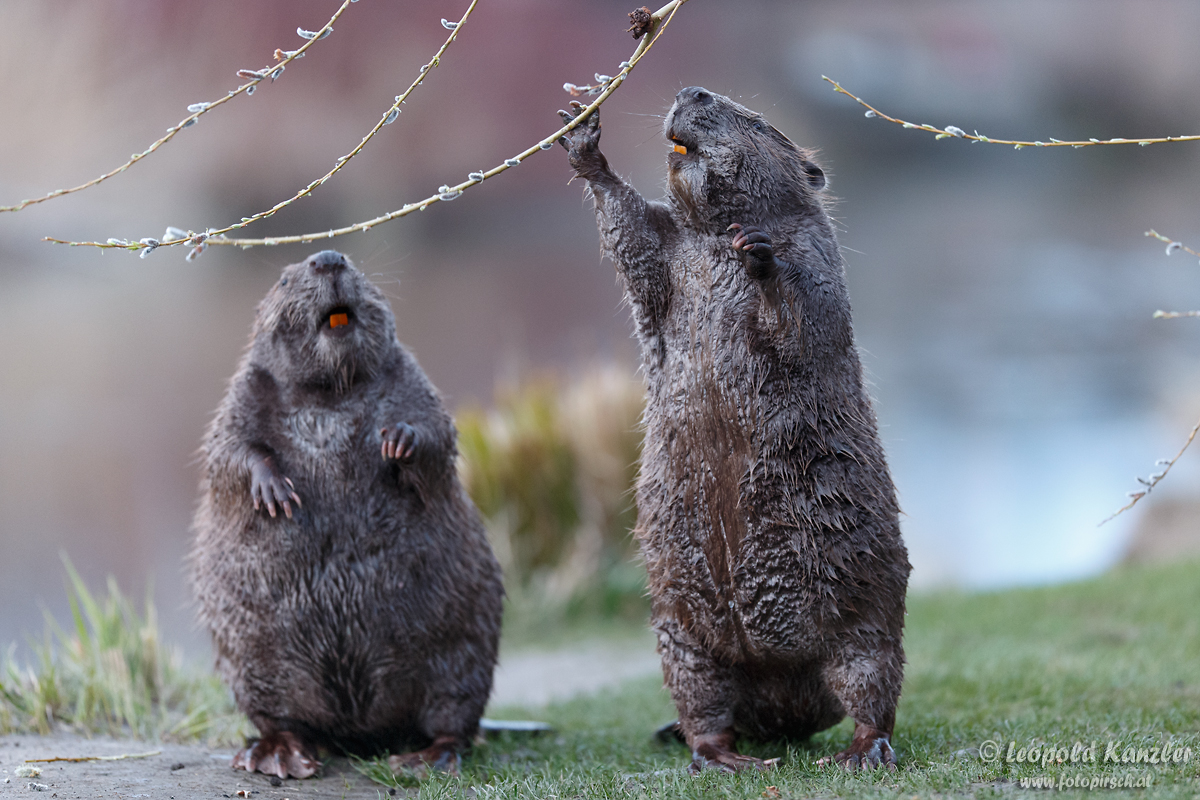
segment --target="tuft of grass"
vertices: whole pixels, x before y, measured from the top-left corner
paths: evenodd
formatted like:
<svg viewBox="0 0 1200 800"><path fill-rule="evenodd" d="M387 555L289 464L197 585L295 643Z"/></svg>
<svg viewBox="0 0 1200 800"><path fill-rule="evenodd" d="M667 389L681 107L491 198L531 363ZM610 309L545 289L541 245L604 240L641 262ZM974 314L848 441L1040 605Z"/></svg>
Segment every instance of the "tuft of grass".
<svg viewBox="0 0 1200 800"><path fill-rule="evenodd" d="M238 741L248 729L246 720L238 713L226 688L215 675L189 672L183 665L180 652L160 640L155 608L148 593L141 613L110 576L105 597L95 597L64 555L72 619L67 629L47 614L44 641L33 645L34 663L19 668L11 648L0 666L0 732L32 732L44 734L61 727L82 732L172 740L205 739L216 742Z"/></svg>
<svg viewBox="0 0 1200 800"><path fill-rule="evenodd" d="M743 744L746 752L763 757L782 756L780 767L766 774L688 776L684 770L689 758L685 747L654 742L650 731L674 717L674 708L656 678L632 682L619 689L542 708L504 708L495 716L543 720L555 726L558 733L533 739L508 735L482 744L465 758L462 777L435 776L419 785L422 798L459 798L469 793L483 798L814 797L932 798L1025 795L1022 779L1150 777L1153 782L1138 797L1195 798L1200 785L1200 562L1164 566L1125 568L1093 580L1067 585L979 594L943 592L910 597L906 647L909 663L893 742L902 758L899 771L856 773L817 767L816 760L848 746L853 726L849 719L807 741ZM1004 759L1011 742L1016 749L1072 748L1076 742L1096 746L1096 762L1009 763ZM1105 752L1148 751L1166 744L1191 750L1187 763L1105 763ZM410 779L392 777L383 760L360 762L362 772L388 787L415 787ZM998 762L981 759L980 746L991 740L1001 746Z"/></svg>

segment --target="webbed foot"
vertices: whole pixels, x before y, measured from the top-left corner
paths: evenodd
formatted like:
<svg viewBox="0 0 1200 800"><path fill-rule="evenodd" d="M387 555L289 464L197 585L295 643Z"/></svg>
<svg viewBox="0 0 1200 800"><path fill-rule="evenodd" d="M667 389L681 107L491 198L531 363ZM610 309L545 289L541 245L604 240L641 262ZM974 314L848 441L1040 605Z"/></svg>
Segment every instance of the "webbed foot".
<svg viewBox="0 0 1200 800"><path fill-rule="evenodd" d="M897 767L897 757L890 743L888 735L870 726L856 726L855 734L850 747L830 757L821 758L817 763L818 767L835 764L848 770L869 769L883 766L894 772Z"/></svg>
<svg viewBox="0 0 1200 800"><path fill-rule="evenodd" d="M460 752L462 745L456 737L444 736L436 738L430 746L422 750L390 756L388 760L389 768L395 773L409 772L418 779L427 779L430 769L455 776L460 774L461 759Z"/></svg>
<svg viewBox="0 0 1200 800"><path fill-rule="evenodd" d="M766 760L744 755L738 753L734 744L734 735L731 730L720 734L701 735L694 738L692 743L693 759L687 770L695 776L705 769L715 769L729 773L752 770L763 772L770 770L778 763L778 758Z"/></svg>
<svg viewBox="0 0 1200 800"><path fill-rule="evenodd" d="M305 778L313 776L321 766L314 748L288 731L278 731L251 742L234 756L232 764L233 768L286 778Z"/></svg>

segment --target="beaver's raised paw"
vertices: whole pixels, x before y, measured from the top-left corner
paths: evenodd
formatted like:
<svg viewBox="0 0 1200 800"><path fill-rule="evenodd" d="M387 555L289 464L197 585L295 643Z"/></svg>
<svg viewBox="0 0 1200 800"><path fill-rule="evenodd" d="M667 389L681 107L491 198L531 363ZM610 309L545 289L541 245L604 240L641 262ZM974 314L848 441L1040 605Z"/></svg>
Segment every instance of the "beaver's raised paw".
<svg viewBox="0 0 1200 800"><path fill-rule="evenodd" d="M298 509L302 506L301 501L295 490L293 482L278 471L271 457L255 460L251 466L251 497L255 511L265 506L272 519L277 516L276 504L281 506L286 517L290 519L293 515L291 504L294 501Z"/></svg>
<svg viewBox="0 0 1200 800"><path fill-rule="evenodd" d="M321 766L313 748L288 731L282 731L269 734L249 744L235 755L232 764L233 768L277 776L281 778L305 778L313 776Z"/></svg>
<svg viewBox="0 0 1200 800"><path fill-rule="evenodd" d="M871 769L883 766L892 771L897 769L897 758L886 734L876 732L868 735L855 735L850 747L832 756L820 759L816 764L822 767L835 764L848 770Z"/></svg>
<svg viewBox="0 0 1200 800"><path fill-rule="evenodd" d="M414 427L406 423L400 423L391 428L385 428L381 429L382 445L382 455L384 459L395 459L403 461L411 461L418 442L418 434Z"/></svg>
<svg viewBox="0 0 1200 800"><path fill-rule="evenodd" d="M773 273L775 266L772 239L768 233L755 226L733 223L726 229L735 233L731 245L741 257L748 275L755 279L767 278Z"/></svg>
<svg viewBox="0 0 1200 800"><path fill-rule="evenodd" d="M578 176L590 180L607 175L607 161L599 149L601 126L598 108L575 128L562 136L559 141L568 151L570 164ZM571 111L558 111L565 125L575 120L584 107L582 103L573 100L570 104Z"/></svg>
<svg viewBox="0 0 1200 800"><path fill-rule="evenodd" d="M453 737L439 737L428 747L419 751L390 756L388 760L388 766L395 774L408 773L421 780L427 778L431 770L454 776L460 775L461 759L459 752L459 741Z"/></svg>
<svg viewBox="0 0 1200 800"><path fill-rule="evenodd" d="M560 143L571 152L596 149L600 138L601 126L598 108L592 114L578 126L565 134L559 139ZM571 124L585 107L580 101L571 101L570 105L571 111L559 110L558 113L564 124Z"/></svg>

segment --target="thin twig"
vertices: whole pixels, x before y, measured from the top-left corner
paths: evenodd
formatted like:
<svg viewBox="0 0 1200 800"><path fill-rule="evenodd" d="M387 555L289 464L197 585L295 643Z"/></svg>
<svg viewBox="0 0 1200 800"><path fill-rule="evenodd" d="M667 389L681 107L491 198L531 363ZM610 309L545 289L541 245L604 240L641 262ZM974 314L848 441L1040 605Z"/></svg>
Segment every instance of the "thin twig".
<svg viewBox="0 0 1200 800"><path fill-rule="evenodd" d="M111 756L67 757L59 757L40 759L26 759L24 763L80 762L101 761L111 761L131 759L138 759L150 757L161 754L161 750L149 751L151 752L127 754Z"/></svg>
<svg viewBox="0 0 1200 800"><path fill-rule="evenodd" d="M1131 501L1101 522L1102 525L1129 509L1151 492L1166 475L1191 444L1200 428L1200 421L1192 430L1184 444L1173 459L1156 461L1156 466L1165 466L1158 472L1150 475L1148 479L1136 478L1145 488L1128 494ZM1180 242L1151 229L1143 235L1166 243L1166 252L1168 256L1178 249L1200 258L1200 253ZM1159 310L1152 316L1157 319L1163 318L1200 317L1200 311L1170 312Z"/></svg>
<svg viewBox="0 0 1200 800"><path fill-rule="evenodd" d="M144 152L132 154L129 160L113 170L83 184L67 189L56 190L37 198L23 200L14 206L0 206L0 212L14 212L51 199L87 189L123 172L152 153L171 140L182 130L194 124L199 118L243 93L252 94L259 83L269 78L273 81L281 75L287 65L303 56L312 45L332 32L332 26L354 0L344 0L341 6L325 25L316 32L305 32L307 41L295 51L275 50L277 62L260 70L238 70L239 77L250 77L249 81L217 100L209 103L198 103L187 107L191 114L167 130L167 134L153 143Z"/></svg>
<svg viewBox="0 0 1200 800"><path fill-rule="evenodd" d="M866 116L870 118L879 118L909 129L916 129L936 134L935 139L958 138L980 143L1012 145L1017 150L1027 147L1069 147L1078 148L1102 145L1121 145L1136 144L1142 146L1158 143L1196 141L1200 141L1200 135L1174 136L1135 139L1115 138L1104 140L1093 138L1086 140L1065 141L1052 138L1047 141L1035 141L996 139L975 132L971 134L955 126L947 126L943 129L929 124L916 124L885 114L861 98L846 90L837 82L825 75L821 78L831 84L836 92L848 96L867 109Z"/></svg>
<svg viewBox="0 0 1200 800"><path fill-rule="evenodd" d="M628 61L622 62L619 72L604 82L605 88L592 103L584 108L574 120L525 150L488 171L471 173L466 181L453 186L443 186L433 195L378 217L341 228L297 235L254 239L230 239L213 230L212 235L202 234L209 245L232 245L244 248L310 242L331 238L355 232L364 232L379 225L423 209L437 202L447 202L458 198L466 190L517 165L538 151L550 149L559 138L583 122L609 97L617 90L640 60L654 45L670 23L676 12L688 0L672 0L652 15L652 31L641 38L638 46ZM42 241L75 246L87 246L107 249L146 250L148 246L145 239L138 242L115 239L104 242L79 242L46 237ZM155 243L152 247L197 243L197 235Z"/></svg>
<svg viewBox="0 0 1200 800"><path fill-rule="evenodd" d="M1178 241L1174 240L1152 229L1145 232L1144 236L1155 238L1160 241L1166 243L1166 254L1171 255L1175 250L1180 250L1200 258L1200 253ZM1169 319L1189 317L1200 317L1200 311L1170 312L1159 310L1152 315L1156 319Z"/></svg>
<svg viewBox="0 0 1200 800"><path fill-rule="evenodd" d="M1145 232L1144 236L1154 238L1162 242L1166 243L1166 254L1170 255L1176 250L1181 250L1199 258L1200 258L1200 253L1178 241L1172 239L1159 233L1152 229Z"/></svg>
<svg viewBox="0 0 1200 800"><path fill-rule="evenodd" d="M1145 479L1138 476L1137 480L1144 488L1138 491L1128 493L1131 501L1098 524L1103 525L1131 508L1152 491L1167 474L1192 443L1200 429L1200 422L1196 423L1183 445L1174 457L1169 460L1160 460L1156 462L1156 466L1162 466L1162 469Z"/></svg>

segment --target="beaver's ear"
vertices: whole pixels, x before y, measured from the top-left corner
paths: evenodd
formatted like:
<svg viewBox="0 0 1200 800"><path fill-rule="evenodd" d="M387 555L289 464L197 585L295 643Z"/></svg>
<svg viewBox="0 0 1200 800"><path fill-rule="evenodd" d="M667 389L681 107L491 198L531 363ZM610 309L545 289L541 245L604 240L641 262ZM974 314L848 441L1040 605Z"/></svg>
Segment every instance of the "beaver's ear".
<svg viewBox="0 0 1200 800"><path fill-rule="evenodd" d="M815 191L821 191L826 185L826 179L823 171L815 164L809 161L805 160L803 166L810 187Z"/></svg>

